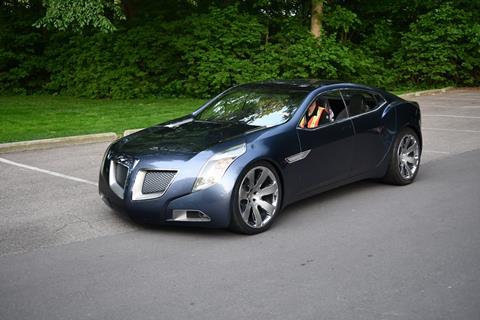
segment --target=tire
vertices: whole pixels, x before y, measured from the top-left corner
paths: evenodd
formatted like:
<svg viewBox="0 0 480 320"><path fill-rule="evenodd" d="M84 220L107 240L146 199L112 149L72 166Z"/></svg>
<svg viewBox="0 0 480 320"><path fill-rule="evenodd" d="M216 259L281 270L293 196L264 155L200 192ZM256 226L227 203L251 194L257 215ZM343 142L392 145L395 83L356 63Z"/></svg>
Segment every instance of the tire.
<svg viewBox="0 0 480 320"><path fill-rule="evenodd" d="M387 172L383 179L385 182L396 185L406 185L412 183L417 175L420 167L421 151L418 135L410 128L402 129L397 136L393 145L391 158L388 167Z"/></svg>
<svg viewBox="0 0 480 320"><path fill-rule="evenodd" d="M269 163L264 161L260 161L246 167L238 178L232 196L232 213L230 229L236 232L250 235L260 233L265 231L271 226L281 207L282 201L282 187L280 178L274 167Z"/></svg>

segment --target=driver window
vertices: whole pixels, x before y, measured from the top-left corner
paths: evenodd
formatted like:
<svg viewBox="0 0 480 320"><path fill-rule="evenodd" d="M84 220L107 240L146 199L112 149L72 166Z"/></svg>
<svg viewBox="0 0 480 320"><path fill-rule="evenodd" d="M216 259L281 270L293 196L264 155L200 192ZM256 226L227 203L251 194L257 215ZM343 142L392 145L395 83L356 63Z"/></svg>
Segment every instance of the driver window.
<svg viewBox="0 0 480 320"><path fill-rule="evenodd" d="M300 128L304 128L313 129L323 125L331 123L344 118L348 117L345 110L345 106L339 91L337 90L319 95L314 99L307 109L300 123Z"/></svg>

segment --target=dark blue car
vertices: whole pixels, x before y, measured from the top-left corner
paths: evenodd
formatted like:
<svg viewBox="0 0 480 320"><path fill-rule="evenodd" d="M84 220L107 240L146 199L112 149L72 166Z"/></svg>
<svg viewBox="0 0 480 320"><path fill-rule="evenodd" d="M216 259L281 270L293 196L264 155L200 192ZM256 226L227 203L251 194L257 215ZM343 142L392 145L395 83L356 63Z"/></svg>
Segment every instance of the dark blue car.
<svg viewBox="0 0 480 320"><path fill-rule="evenodd" d="M418 174L422 145L422 138L420 126L420 110L418 105L381 90L357 84L314 80L293 80L252 83L233 87L214 98L190 115L148 128L118 140L109 147L102 162L99 180L100 195L109 206L127 213L136 220L174 225L220 227L229 227L236 231L248 234L259 233L269 228L281 209L296 201L345 184L364 179L377 178L398 185L410 184Z"/></svg>

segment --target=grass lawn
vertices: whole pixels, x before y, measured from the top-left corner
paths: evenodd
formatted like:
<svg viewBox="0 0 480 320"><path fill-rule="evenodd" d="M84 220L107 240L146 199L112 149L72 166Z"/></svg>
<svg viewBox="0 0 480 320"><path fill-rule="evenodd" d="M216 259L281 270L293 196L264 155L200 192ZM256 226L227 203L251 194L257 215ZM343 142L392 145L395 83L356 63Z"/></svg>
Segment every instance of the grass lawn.
<svg viewBox="0 0 480 320"><path fill-rule="evenodd" d="M59 96L35 95L33 96L0 96L0 143L27 140L107 132L121 133L126 129L142 128L184 115L189 114L203 104L204 100L184 98L140 99L134 100L96 100Z"/></svg>

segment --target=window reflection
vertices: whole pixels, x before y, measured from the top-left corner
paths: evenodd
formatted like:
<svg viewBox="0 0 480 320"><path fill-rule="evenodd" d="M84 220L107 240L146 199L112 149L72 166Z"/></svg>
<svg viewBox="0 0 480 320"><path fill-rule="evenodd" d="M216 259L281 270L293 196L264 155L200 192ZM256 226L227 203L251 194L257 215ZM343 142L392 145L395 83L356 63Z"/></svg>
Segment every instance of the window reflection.
<svg viewBox="0 0 480 320"><path fill-rule="evenodd" d="M220 122L239 122L254 126L274 126L288 121L296 110L306 95L306 92L300 91L284 91L280 92L266 89L250 89L240 88L229 92L212 103L198 115L197 120Z"/></svg>

